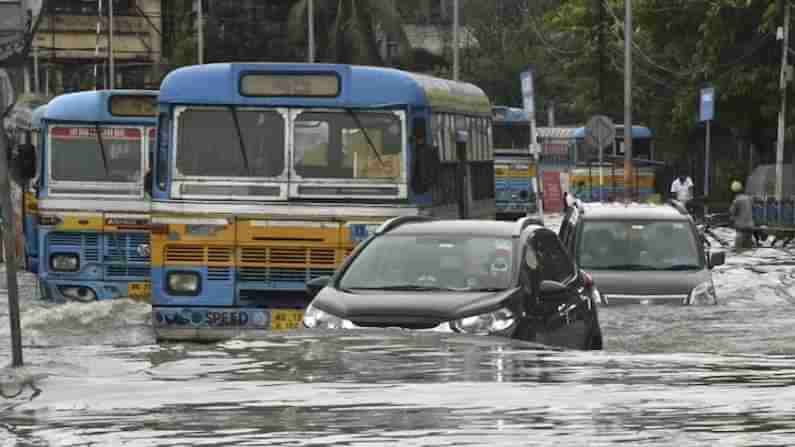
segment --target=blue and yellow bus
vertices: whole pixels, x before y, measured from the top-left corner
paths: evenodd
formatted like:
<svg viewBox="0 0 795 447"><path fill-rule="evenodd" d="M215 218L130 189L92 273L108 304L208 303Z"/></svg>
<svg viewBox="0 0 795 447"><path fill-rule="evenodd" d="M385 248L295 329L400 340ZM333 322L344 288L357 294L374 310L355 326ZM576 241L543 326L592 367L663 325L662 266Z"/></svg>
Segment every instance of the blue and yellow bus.
<svg viewBox="0 0 795 447"><path fill-rule="evenodd" d="M527 114L523 109L496 105L493 109L493 135L495 174L496 204L498 218L514 220L525 215L537 213L537 191L538 186L536 162L530 152L531 136L531 123Z"/></svg>
<svg viewBox="0 0 795 447"><path fill-rule="evenodd" d="M387 218L406 215L458 216L462 197L475 217L494 217L494 185L490 103L486 95L473 85L383 68L326 64L231 63L186 67L171 72L162 82L159 99L158 140L154 166L152 216L152 288L153 322L158 339L219 339L243 332L295 328L307 303L305 282L332 273L360 241ZM465 147L457 143L461 130L469 136Z"/></svg>
<svg viewBox="0 0 795 447"><path fill-rule="evenodd" d="M144 179L148 168L150 147L154 147L157 91L108 90L64 94L53 99L48 103L41 120L41 140L35 186L36 190L38 247L33 252L38 252L38 274L43 298L56 301L90 301L123 297L148 299L150 286L149 223L150 201L144 191Z"/></svg>
<svg viewBox="0 0 795 447"><path fill-rule="evenodd" d="M584 142L586 127L577 127L574 133L570 151L577 166L570 171L569 181L571 192L580 199L586 201L613 201L623 197L625 193L623 168L624 154L624 138L625 126L619 123L615 128L615 139L603 149L601 166L599 162L598 150L587 146ZM668 191L657 191L655 187L657 182L656 175L660 166L664 166L663 162L655 160L655 149L653 133L647 126L633 125L632 130L632 150L634 162L631 190L636 200L644 201L659 194L666 196Z"/></svg>

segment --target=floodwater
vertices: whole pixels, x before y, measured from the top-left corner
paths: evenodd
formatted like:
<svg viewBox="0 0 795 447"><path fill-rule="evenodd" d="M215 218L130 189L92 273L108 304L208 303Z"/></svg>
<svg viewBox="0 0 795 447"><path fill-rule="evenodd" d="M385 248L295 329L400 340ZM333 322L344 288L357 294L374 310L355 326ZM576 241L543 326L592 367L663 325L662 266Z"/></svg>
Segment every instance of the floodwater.
<svg viewBox="0 0 795 447"><path fill-rule="evenodd" d="M727 264L714 271L720 304L700 307L634 306L600 309L606 346L603 352L567 351L497 339L394 331L331 333L289 332L254 340L233 340L217 344L153 343L148 304L127 300L89 304L48 305L36 299L35 281L28 275L21 275L25 368L0 372L0 446L173 446L218 445L354 446L565 445L785 446L795 443L795 264L791 251L763 248L740 254L729 253ZM0 298L0 362L11 363L6 298ZM719 236L728 242L732 235L725 230Z"/></svg>

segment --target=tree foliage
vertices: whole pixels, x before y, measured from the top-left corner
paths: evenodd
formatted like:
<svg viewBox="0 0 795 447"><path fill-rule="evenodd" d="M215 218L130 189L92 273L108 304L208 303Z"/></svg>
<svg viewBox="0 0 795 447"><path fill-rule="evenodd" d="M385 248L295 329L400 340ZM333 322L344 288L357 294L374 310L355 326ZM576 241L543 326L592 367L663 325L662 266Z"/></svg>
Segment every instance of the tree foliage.
<svg viewBox="0 0 795 447"><path fill-rule="evenodd" d="M777 88L780 59L780 49L775 40L775 29L781 20L775 5L768 0L647 0L633 2L633 116L653 126L658 133L673 140L686 141L700 126L697 120L699 91L706 85L714 86L718 95L715 106L716 121L739 137L748 139L763 149L770 147L778 108ZM622 117L624 64L624 0L562 0L545 18L542 31L551 37L546 45L545 57L553 59L567 51L569 56L559 64L562 73L572 82L571 101L583 117L593 113L599 104L597 78L601 49L605 90L609 93L603 112L618 117ZM600 26L605 34L602 46L598 39ZM600 21L598 11L600 6L604 7Z"/></svg>
<svg viewBox="0 0 795 447"><path fill-rule="evenodd" d="M385 65L380 47L389 41L395 42L399 52L396 57L404 67L410 65L411 49L401 18L391 2L380 0L332 0L313 2L316 43L316 62L352 63L371 65ZM291 8L288 23L291 41L295 45L306 47L308 20L308 0L298 0Z"/></svg>

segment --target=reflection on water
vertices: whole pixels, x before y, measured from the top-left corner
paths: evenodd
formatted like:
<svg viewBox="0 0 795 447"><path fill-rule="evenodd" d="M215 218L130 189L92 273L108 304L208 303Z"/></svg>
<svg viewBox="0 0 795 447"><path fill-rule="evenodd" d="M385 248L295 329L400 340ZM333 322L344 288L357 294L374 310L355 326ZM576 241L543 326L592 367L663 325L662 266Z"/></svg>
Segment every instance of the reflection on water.
<svg viewBox="0 0 795 447"><path fill-rule="evenodd" d="M744 444L747 440L766 445L786 445L795 431L795 411L790 403L795 396L795 362L785 356L565 352L505 341L449 336L373 332L341 337L296 333L260 340L239 340L213 345L170 345L135 348L76 348L68 359L64 350L35 349L32 370L48 374L38 379L39 396L5 400L5 407L0 406L8 436L36 445L115 445L124 442L134 445L241 445L271 442L286 445L378 445L382 444L437 445L508 445L517 441L597 443L630 442L634 445L698 444L713 442Z"/></svg>
<svg viewBox="0 0 795 447"><path fill-rule="evenodd" d="M0 372L0 445L61 446L108 445L161 446L192 445L545 445L565 443L576 445L791 445L795 429L795 332L795 268L790 250L760 249L728 257L727 264L715 270L718 306L680 307L671 306L602 308L600 314L606 345L605 352L572 352L498 339L397 331L368 331L342 334L295 331L253 340L233 340L216 344L153 344L147 304L126 300L80 305L51 305L35 300L35 280L23 277L22 303L26 369ZM10 362L7 307L0 301L0 358ZM729 231L718 235L731 241Z"/></svg>

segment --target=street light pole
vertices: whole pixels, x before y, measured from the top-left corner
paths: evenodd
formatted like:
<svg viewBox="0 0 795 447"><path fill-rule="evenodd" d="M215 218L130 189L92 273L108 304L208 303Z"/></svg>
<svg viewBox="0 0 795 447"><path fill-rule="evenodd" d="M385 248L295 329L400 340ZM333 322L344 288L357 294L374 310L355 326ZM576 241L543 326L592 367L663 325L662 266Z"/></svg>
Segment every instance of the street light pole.
<svg viewBox="0 0 795 447"><path fill-rule="evenodd" d="M781 202L783 194L783 155L785 139L786 110L787 98L787 83L789 40L790 2L785 0L785 15L783 32L782 53L782 64L780 74L780 98L781 108L778 117L778 128L776 146L776 187L775 192L776 200Z"/></svg>
<svg viewBox="0 0 795 447"><path fill-rule="evenodd" d="M632 177L631 171L632 167L632 60L632 15L631 0L625 0L625 68L624 91L624 148L625 152L624 167L624 185L625 199L628 203L632 196L630 185Z"/></svg>
<svg viewBox="0 0 795 447"><path fill-rule="evenodd" d="M109 14L109 70L110 74L109 87L111 90L115 88L115 77L114 58L113 35L114 9L113 4L113 0L108 0Z"/></svg>
<svg viewBox="0 0 795 447"><path fill-rule="evenodd" d="M314 0L308 0L308 10L307 14L308 22L308 63L315 63L315 41L314 18Z"/></svg>
<svg viewBox="0 0 795 447"><path fill-rule="evenodd" d="M459 0L454 0L453 7L454 8L453 15L453 79L458 81L459 77L459 9Z"/></svg>
<svg viewBox="0 0 795 447"><path fill-rule="evenodd" d="M197 0L197 29L198 57L198 64L204 64L204 36L203 27L204 23L203 16L203 0Z"/></svg>

